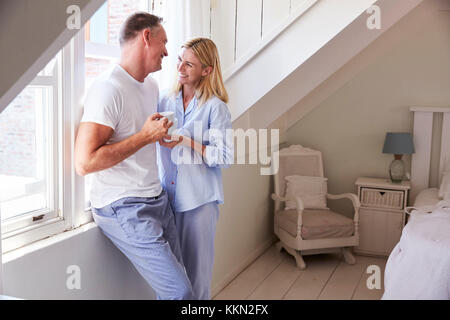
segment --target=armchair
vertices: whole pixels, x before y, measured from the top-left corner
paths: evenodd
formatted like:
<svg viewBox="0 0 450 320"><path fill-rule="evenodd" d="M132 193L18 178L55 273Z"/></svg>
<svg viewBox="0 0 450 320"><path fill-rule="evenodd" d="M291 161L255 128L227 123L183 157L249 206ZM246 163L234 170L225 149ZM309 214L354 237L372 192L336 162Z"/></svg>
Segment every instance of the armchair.
<svg viewBox="0 0 450 320"><path fill-rule="evenodd" d="M274 232L280 241L276 245L279 250L284 249L296 259L297 266L302 269L307 268L302 255L325 253L341 248L344 259L348 264L355 264L355 259L350 248L359 244L359 235L358 228L360 203L358 198L355 194L347 193L339 195L327 194L326 198L332 200L346 199L351 200L354 208L354 215L353 220L341 214L325 209L305 209L301 197L297 196L292 199L285 198L286 183L285 177L290 175L313 176L324 177L321 152L298 145L294 145L276 152L279 159L279 169L274 178L275 191L272 195L275 205ZM285 210L283 205L286 200L295 200L297 209Z"/></svg>

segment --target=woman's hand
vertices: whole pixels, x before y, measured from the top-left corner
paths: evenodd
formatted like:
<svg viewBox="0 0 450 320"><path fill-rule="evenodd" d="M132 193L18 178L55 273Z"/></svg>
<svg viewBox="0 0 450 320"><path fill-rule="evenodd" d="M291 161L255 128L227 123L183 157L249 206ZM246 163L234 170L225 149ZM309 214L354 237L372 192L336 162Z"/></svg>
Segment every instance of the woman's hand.
<svg viewBox="0 0 450 320"><path fill-rule="evenodd" d="M177 135L171 135L173 136L166 135L163 139L159 140L160 145L171 149L173 148L180 143L181 143L181 145L189 147L200 154L200 155L204 156L205 149L206 147L200 143L188 137L181 136ZM170 140L175 140L173 141L169 142L165 142L164 139ZM177 141L174 139L178 139L178 141Z"/></svg>
<svg viewBox="0 0 450 320"><path fill-rule="evenodd" d="M189 147L193 150L197 152L202 156L204 156L205 149L206 147L202 144L188 137L184 137L182 145Z"/></svg>
<svg viewBox="0 0 450 320"><path fill-rule="evenodd" d="M166 147L170 149L172 149L177 145L183 141L183 136L174 135L170 136L171 135L165 135L163 138L158 141L160 145ZM171 140L173 141L168 142L164 141L164 139ZM177 139L179 140L176 140Z"/></svg>

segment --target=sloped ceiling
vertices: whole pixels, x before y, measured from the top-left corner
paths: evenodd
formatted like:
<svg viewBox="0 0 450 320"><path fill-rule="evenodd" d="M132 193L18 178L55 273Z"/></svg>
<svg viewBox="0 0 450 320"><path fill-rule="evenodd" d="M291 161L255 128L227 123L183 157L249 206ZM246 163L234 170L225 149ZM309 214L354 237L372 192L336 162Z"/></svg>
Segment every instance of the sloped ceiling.
<svg viewBox="0 0 450 320"><path fill-rule="evenodd" d="M86 22L105 0L0 0L0 7L0 113L9 103L35 76L50 60L79 30L67 28L66 22L70 15L66 9L72 5L79 6L81 13L81 27Z"/></svg>

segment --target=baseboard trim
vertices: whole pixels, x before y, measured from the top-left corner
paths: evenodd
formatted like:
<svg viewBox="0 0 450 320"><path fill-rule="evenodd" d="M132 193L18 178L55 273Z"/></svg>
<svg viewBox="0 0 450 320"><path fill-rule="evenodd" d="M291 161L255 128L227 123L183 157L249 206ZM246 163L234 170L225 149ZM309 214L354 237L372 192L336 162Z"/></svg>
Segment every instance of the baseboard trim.
<svg viewBox="0 0 450 320"><path fill-rule="evenodd" d="M249 254L247 258L243 260L241 264L240 264L230 272L212 288L211 295L213 299L220 291L221 291L244 270L277 241L277 237L273 236L266 241L261 245L254 250L251 254Z"/></svg>

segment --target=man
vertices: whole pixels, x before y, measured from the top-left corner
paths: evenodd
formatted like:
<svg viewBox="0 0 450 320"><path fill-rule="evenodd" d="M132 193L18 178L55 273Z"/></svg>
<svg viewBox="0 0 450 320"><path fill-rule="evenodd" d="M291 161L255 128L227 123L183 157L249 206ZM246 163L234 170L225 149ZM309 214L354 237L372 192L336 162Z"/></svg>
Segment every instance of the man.
<svg viewBox="0 0 450 320"><path fill-rule="evenodd" d="M167 40L165 31L161 24L161 18L147 13L135 13L126 20L122 27L120 35L121 56L120 63L93 84L87 95L84 107L84 114L79 128L75 149L75 166L78 174L83 175L93 173L92 180L91 200L94 220L105 234L130 260L155 291L159 299L191 299L192 290L183 265L173 216L166 192L161 187L157 170L155 142L167 137L168 128L173 124L157 113L158 87L153 78L147 78L148 74L161 69L162 59L168 55L166 47Z"/></svg>

